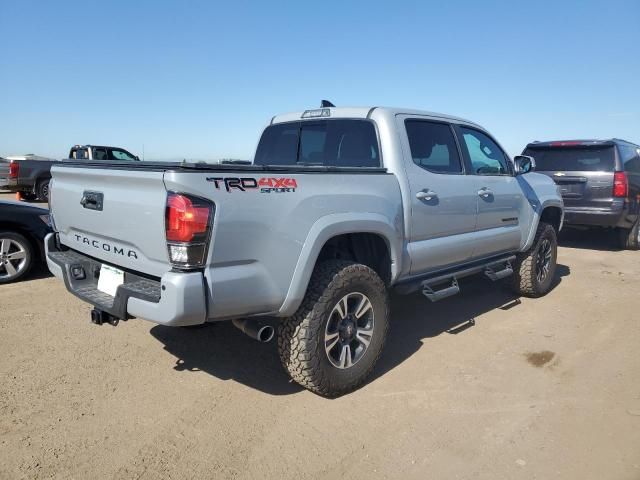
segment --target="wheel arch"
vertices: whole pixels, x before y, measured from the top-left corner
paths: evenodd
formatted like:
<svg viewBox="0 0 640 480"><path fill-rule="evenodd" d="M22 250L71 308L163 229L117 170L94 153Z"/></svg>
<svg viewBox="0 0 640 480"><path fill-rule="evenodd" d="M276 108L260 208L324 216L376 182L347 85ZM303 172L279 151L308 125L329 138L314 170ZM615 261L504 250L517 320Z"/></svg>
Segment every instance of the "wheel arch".
<svg viewBox="0 0 640 480"><path fill-rule="evenodd" d="M36 260L40 261L44 261L45 258L43 246L32 232L21 224L7 221L0 221L0 232L5 231L19 234L25 237L31 246L33 254Z"/></svg>
<svg viewBox="0 0 640 480"><path fill-rule="evenodd" d="M401 230L392 225L383 215L372 214L358 214L356 219L353 214L341 214L329 215L318 220L309 231L293 274L290 286L283 304L279 310L279 316L290 316L296 311L305 295L312 274L317 262L330 259L350 259L367 265L374 269L388 286L396 280L400 272L401 250Z"/></svg>
<svg viewBox="0 0 640 480"><path fill-rule="evenodd" d="M562 202L550 200L542 204L538 211L533 217L526 243L522 251L525 251L529 249L533 243L538 226L540 222L545 222L551 224L558 235L563 225L564 211Z"/></svg>

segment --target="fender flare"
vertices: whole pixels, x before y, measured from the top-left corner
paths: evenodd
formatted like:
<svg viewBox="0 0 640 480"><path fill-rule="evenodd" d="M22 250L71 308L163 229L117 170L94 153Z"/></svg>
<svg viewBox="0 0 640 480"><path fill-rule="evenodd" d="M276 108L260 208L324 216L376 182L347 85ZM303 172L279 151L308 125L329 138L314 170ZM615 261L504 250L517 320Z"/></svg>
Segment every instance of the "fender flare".
<svg viewBox="0 0 640 480"><path fill-rule="evenodd" d="M560 229L562 229L564 218L564 205L562 201L558 199L546 199L537 209L536 207L532 218L531 227L524 246L521 251L525 252L530 249L533 243L541 217L545 209L549 207L556 207L561 210Z"/></svg>
<svg viewBox="0 0 640 480"><path fill-rule="evenodd" d="M298 308L304 297L319 255L326 242L335 236L352 233L369 233L376 234L382 237L386 243L390 253L391 267L391 284L397 278L401 270L400 262L402 258L402 234L400 229L394 227L385 216L374 213L358 213L356 219L352 213L343 213L323 216L313 224L306 238L296 265L286 297L278 312L278 316L284 317L293 315Z"/></svg>

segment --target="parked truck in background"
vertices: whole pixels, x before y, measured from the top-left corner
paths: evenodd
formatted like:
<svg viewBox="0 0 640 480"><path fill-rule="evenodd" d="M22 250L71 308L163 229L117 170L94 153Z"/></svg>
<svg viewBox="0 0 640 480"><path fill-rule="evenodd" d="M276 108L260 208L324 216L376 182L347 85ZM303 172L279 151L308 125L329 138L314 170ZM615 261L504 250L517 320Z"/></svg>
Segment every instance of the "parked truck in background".
<svg viewBox="0 0 640 480"><path fill-rule="evenodd" d="M30 154L21 156L10 156L6 158L0 158L0 189L8 190L12 192L19 192L25 200L34 200L47 201L49 194L49 184L51 177L51 166L62 161ZM70 149L69 158L74 160L103 161L109 160L138 161L138 157L119 147L84 145L75 145Z"/></svg>
<svg viewBox="0 0 640 480"><path fill-rule="evenodd" d="M489 133L475 123L450 116L414 110L375 108L325 108L275 116L262 134L252 165L175 163L79 162L54 165L51 210L55 232L45 239L49 268L73 294L93 305L92 322L114 324L137 316L167 326L186 326L228 320L255 339L268 340L274 333L263 317L278 318L277 345L282 364L296 382L325 397L341 395L362 385L381 355L389 326L389 289L404 293L421 292L432 302L459 293L458 278L479 273L494 281L508 278L517 293L532 297L544 295L552 288L557 256L556 235L563 225L563 203L555 184L546 176L532 172L532 158L518 156L513 162Z"/></svg>
<svg viewBox="0 0 640 480"><path fill-rule="evenodd" d="M51 176L50 171L52 164L59 162L56 160L31 154L20 156L10 156L6 158L0 158L0 189L21 193L24 199L29 200L35 200L39 199L45 201L48 199L49 183Z"/></svg>

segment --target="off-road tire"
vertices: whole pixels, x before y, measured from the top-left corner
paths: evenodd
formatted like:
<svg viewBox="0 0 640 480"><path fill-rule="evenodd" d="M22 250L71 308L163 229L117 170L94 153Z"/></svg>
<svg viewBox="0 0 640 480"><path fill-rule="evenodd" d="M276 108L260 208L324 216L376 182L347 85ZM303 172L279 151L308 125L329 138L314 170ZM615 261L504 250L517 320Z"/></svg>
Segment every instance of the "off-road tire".
<svg viewBox="0 0 640 480"><path fill-rule="evenodd" d="M617 233L618 233L619 237L619 243L621 248L629 250L640 250L640 240L639 236L640 228L640 220L639 218L631 229L619 229Z"/></svg>
<svg viewBox="0 0 640 480"><path fill-rule="evenodd" d="M342 260L329 260L318 264L313 273L304 299L298 310L293 316L282 321L278 328L278 349L281 362L293 380L308 390L325 397L336 397L350 392L360 387L370 375L382 352L389 326L389 299L385 284L374 270L364 265ZM375 325L371 342L361 359L349 368L340 369L332 365L328 358L324 348L325 328L334 307L341 298L352 292L361 292L368 297L372 305Z"/></svg>
<svg viewBox="0 0 640 480"><path fill-rule="evenodd" d="M2 239L10 239L19 244L26 251L26 258L25 267L15 276L0 276L0 284L17 282L29 273L33 266L34 260L34 250L33 246L29 240L19 233L7 231L0 231L0 247ZM5 269L0 269L0 273L5 273Z"/></svg>
<svg viewBox="0 0 640 480"><path fill-rule="evenodd" d="M44 202L48 202L49 192L49 187L50 179L45 179L38 181L36 188L36 194L39 200Z"/></svg>
<svg viewBox="0 0 640 480"><path fill-rule="evenodd" d="M510 279L511 283L511 288L519 295L535 298L543 296L551 290L555 275L557 256L557 235L553 226L544 222L540 222L538 226L532 246L528 251L518 254L513 266L514 272ZM541 283L537 277L538 270L536 262L541 246L546 238L551 242L552 253L551 264L547 275Z"/></svg>

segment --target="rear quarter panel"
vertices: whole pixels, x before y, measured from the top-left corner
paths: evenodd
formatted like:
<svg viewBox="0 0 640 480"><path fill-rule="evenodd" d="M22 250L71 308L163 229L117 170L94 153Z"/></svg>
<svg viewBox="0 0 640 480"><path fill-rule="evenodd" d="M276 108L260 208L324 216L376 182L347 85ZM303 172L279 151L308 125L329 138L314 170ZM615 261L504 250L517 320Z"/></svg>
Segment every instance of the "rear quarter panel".
<svg viewBox="0 0 640 480"><path fill-rule="evenodd" d="M210 174L182 172L166 172L165 185L168 191L184 192L210 199L215 203L216 209L208 263L205 273L209 295L208 315L211 320L258 314L290 315L297 308L303 296L317 256L325 241L337 234L368 231L382 235L393 250L392 255L398 263L402 247L402 206L398 183L394 175L377 173L298 173L270 172L234 174ZM274 182L285 178L296 187L283 192L254 188L226 190L224 182L218 182L218 189L213 178L236 176Z"/></svg>

